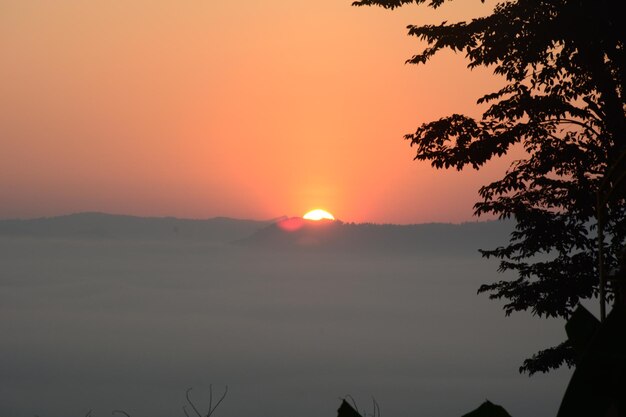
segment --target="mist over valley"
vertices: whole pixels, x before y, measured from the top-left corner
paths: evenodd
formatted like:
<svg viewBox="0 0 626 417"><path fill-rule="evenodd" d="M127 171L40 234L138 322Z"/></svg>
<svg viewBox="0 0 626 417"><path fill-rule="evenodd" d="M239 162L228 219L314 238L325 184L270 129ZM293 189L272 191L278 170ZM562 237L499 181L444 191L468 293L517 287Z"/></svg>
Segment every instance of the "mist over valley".
<svg viewBox="0 0 626 417"><path fill-rule="evenodd" d="M262 415L285 417L296 414L307 417L334 416L341 396L352 395L361 408L369 411L372 395L381 406L383 416L460 416L488 399L503 405L513 415L550 416L556 412L570 372L566 370L529 378L516 370L526 356L563 338L563 323L535 319L523 314L505 318L499 304L475 293L480 284L500 279L496 262L482 259L476 249L505 243L511 226L502 222L477 222L458 224L390 225L306 222L290 232L279 225L288 219L267 222L221 218L203 220L137 217L84 213L53 218L0 221L0 367L0 414L14 417L83 415L92 408L93 416L110 415L111 409L124 409L133 416L182 416L186 388L193 387L193 398L205 406L210 383L218 393L228 384L229 394L214 415L221 417Z"/></svg>

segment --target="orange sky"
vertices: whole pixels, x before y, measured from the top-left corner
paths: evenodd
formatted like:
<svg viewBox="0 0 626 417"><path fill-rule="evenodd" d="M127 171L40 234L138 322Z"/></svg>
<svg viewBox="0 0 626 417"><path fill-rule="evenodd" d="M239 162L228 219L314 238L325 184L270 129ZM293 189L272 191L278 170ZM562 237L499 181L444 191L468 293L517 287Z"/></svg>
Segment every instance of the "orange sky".
<svg viewBox="0 0 626 417"><path fill-rule="evenodd" d="M484 171L446 172L412 160L413 151L401 137L424 122L455 112L479 115L475 99L499 85L489 69L467 70L462 55L443 54L424 67L404 64L420 44L406 35L406 24L437 23L488 13L494 2L483 4L478 0L458 0L437 11L415 6L389 11L377 8L354 8L349 0L302 0L176 1L152 0L68 1L9 0L0 2L0 218L45 216L82 211L201 218L217 216L263 219L284 215L300 215L314 207L322 206L344 221L398 223L471 220L478 186L501 175L507 164L492 162Z"/></svg>

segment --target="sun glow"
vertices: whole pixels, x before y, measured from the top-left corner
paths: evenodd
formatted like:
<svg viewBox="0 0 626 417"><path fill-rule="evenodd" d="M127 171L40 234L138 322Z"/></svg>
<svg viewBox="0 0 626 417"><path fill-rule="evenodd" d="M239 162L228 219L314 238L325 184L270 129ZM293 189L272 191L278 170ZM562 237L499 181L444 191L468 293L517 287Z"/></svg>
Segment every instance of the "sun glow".
<svg viewBox="0 0 626 417"><path fill-rule="evenodd" d="M335 220L335 217L330 213L324 210L320 209L315 209L306 213L303 217L304 219L309 220L317 221L322 220Z"/></svg>

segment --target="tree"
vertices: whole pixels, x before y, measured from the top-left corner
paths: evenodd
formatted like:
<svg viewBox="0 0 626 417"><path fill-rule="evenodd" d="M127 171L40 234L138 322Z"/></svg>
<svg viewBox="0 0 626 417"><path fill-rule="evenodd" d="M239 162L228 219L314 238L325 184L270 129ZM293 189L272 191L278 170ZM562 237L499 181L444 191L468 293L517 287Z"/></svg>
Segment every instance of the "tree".
<svg viewBox="0 0 626 417"><path fill-rule="evenodd" d="M425 41L425 48L406 62L422 65L442 49L464 52L470 68L487 66L507 81L505 86L478 99L488 107L479 119L456 114L423 124L413 133L405 136L416 149L415 159L429 161L434 168L478 169L492 158L505 155L515 144L525 150L524 158L513 163L501 179L479 188L480 201L474 205L475 215L494 214L501 219L513 218L516 226L506 246L480 251L484 257L500 259L499 271L516 271L516 278L483 285L477 290L493 299L505 299L505 315L518 311L529 311L538 317L569 317L580 300L601 296L602 300L615 301L614 287L605 289L600 277L602 272L616 269L626 238L626 203L623 192L626 140L626 40L619 2L604 0L511 0L497 4L490 15L468 21L408 27L408 34ZM519 371L531 374L573 364L573 347L567 341L541 351L524 361ZM393 8L413 3L435 8L450 0L359 0L352 4L358 6L371 5Z"/></svg>

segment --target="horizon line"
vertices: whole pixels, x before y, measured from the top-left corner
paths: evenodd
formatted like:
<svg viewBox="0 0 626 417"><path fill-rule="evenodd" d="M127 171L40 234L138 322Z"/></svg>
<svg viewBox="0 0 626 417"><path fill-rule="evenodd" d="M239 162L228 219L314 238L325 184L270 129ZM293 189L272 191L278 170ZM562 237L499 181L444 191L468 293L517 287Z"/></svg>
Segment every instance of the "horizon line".
<svg viewBox="0 0 626 417"><path fill-rule="evenodd" d="M277 223L283 219L300 218L304 218L301 216L293 216L283 215L267 219L240 218L221 215L209 217L182 217L170 215L142 215L96 211L78 211L63 214L47 215L32 217L24 217L0 218L0 221L24 221L41 220L82 215L99 215L113 217L125 217L149 219L171 219L187 221L204 221L222 219L237 221L241 221L267 223ZM453 221L426 221L418 223L381 223L369 221L360 222L348 221L338 218L334 220L328 220L345 224L382 225L380 226L389 225L403 226L422 225L440 224L457 225L506 221L510 221L510 219L486 219L482 220L478 219L457 222Z"/></svg>

